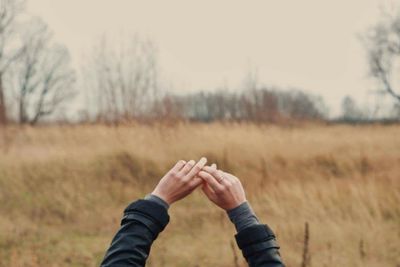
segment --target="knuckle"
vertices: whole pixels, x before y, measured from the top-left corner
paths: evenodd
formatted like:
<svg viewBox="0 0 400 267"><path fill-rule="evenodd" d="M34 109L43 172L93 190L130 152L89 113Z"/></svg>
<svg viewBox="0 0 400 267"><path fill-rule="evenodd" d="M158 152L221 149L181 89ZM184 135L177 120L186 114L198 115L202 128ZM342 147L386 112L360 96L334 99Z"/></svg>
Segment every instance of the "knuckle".
<svg viewBox="0 0 400 267"><path fill-rule="evenodd" d="M179 177L178 172L174 171L173 170L170 174L171 177L174 178L174 179Z"/></svg>

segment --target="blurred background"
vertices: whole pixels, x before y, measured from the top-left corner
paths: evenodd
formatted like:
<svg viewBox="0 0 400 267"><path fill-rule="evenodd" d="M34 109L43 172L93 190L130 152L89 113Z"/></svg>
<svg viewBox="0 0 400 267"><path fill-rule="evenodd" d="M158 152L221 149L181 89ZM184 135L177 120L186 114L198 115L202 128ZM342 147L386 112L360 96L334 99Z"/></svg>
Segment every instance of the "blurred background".
<svg viewBox="0 0 400 267"><path fill-rule="evenodd" d="M198 159L203 156L242 179L249 199L258 216L276 231L283 258L288 266L400 266L400 54L400 4L399 0L275 1L212 1L60 0L0 0L0 266L98 266L118 226L123 209L130 202L150 192L162 175L179 159ZM171 223L154 245L148 266L247 266L234 242L234 229L224 212L211 205L199 191L170 208Z"/></svg>

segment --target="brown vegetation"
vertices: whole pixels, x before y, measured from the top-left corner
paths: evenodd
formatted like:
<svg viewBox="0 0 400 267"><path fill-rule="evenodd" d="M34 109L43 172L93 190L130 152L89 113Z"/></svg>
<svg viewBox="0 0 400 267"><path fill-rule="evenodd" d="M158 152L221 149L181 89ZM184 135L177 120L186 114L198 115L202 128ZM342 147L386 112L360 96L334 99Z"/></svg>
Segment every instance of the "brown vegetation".
<svg viewBox="0 0 400 267"><path fill-rule="evenodd" d="M395 266L400 263L400 175L400 126L326 126L310 125L293 128L231 124L180 124L172 127L131 125L122 127L86 126L19 128L0 129L0 266L98 266L111 239L118 227L123 209L131 201L148 193L163 173L178 159L198 159L202 154L242 179L249 199L260 219L271 226L277 234L283 257L288 266L301 266L304 255L305 234L304 226L307 221L307 259L311 259L312 266ZM234 228L224 213L206 200L199 191L173 206L170 211L171 222L156 242L150 257L148 266L245 266L237 248L230 245L234 234Z"/></svg>

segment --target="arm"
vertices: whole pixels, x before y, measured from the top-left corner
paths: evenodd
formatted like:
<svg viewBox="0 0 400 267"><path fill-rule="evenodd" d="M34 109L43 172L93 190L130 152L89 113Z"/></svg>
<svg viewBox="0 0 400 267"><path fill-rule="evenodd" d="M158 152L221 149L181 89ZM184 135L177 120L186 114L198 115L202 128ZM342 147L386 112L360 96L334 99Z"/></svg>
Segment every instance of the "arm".
<svg viewBox="0 0 400 267"><path fill-rule="evenodd" d="M238 245L250 267L280 267L284 266L279 253L279 247L276 242L274 234L268 226L260 224L257 217L252 210L246 199L244 190L238 178L228 173L217 170L215 164L211 167L204 167L203 171L199 172L199 176L205 181L202 188L207 197L218 206L227 211L229 217L234 224L238 232L235 237Z"/></svg>
<svg viewBox="0 0 400 267"><path fill-rule="evenodd" d="M160 232L165 228L169 221L168 211L162 206L155 202L150 200L139 200L129 205L125 210L122 220L120 228L113 239L101 265L102 267L115 266L144 266L148 257L152 243L157 237Z"/></svg>
<svg viewBox="0 0 400 267"><path fill-rule="evenodd" d="M267 225L259 224L244 229L236 234L235 238L239 247L242 251L242 253L248 263L250 267L283 267L284 265L280 256L279 251L279 247L275 239L275 235Z"/></svg>
<svg viewBox="0 0 400 267"><path fill-rule="evenodd" d="M139 267L144 266L148 257L153 242L161 231L165 228L169 221L167 209L171 204L185 197L201 184L202 180L196 176L206 162L206 158L202 158L197 164L192 160L188 162L180 161L162 178L150 196L145 200L141 200L131 203L125 210L120 229L115 236L101 264L102 267Z"/></svg>

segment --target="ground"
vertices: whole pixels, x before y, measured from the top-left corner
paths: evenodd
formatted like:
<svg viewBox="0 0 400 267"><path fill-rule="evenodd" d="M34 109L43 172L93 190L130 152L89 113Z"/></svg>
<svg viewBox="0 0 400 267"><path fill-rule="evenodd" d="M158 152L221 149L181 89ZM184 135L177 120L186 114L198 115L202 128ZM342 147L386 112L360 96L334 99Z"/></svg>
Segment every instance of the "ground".
<svg viewBox="0 0 400 267"><path fill-rule="evenodd" d="M145 125L134 125L115 127L96 125L25 127L10 127L0 132L0 266L98 266L119 224L122 212L126 205L150 192L162 175L179 159L198 159L203 155L223 169L233 173L242 180L249 200L260 219L276 232L282 256L288 266L301 266L304 241L305 222L309 224L309 238L310 266L399 266L400 259L400 126L350 126L336 125L259 126L243 124L180 124L175 126ZM173 205L170 210L171 222L159 237L152 249L148 266L246 266L236 246L232 246L235 231L224 212L208 202L199 190L189 197ZM235 262L235 253L240 259Z"/></svg>

